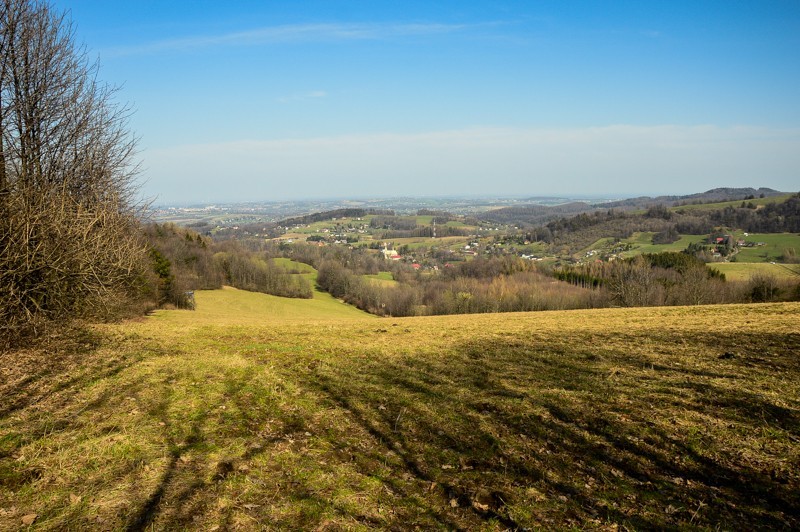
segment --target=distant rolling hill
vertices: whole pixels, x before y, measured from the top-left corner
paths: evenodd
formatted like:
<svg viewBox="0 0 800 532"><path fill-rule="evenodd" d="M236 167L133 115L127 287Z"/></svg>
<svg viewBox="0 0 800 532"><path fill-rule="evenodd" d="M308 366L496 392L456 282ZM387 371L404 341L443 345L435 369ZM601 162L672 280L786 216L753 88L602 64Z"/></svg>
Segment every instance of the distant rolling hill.
<svg viewBox="0 0 800 532"><path fill-rule="evenodd" d="M668 206L683 202L694 203L705 203L759 198L762 194L766 197L783 195L787 193L768 188L739 188L723 187L709 190L705 192L686 195L675 195L651 197L645 196L597 204L597 208L641 208L657 204L662 204Z"/></svg>
<svg viewBox="0 0 800 532"><path fill-rule="evenodd" d="M525 226L542 225L553 220L595 210L596 208L584 202L573 202L559 205L551 206L535 204L530 205L506 207L492 210L475 216L481 220L507 224L516 224Z"/></svg>
<svg viewBox="0 0 800 532"><path fill-rule="evenodd" d="M754 198L782 196L787 193L768 188L737 188L725 187L712 189L705 192L685 195L655 196L657 197L644 196L594 204L583 202L573 202L554 205L545 205L540 202L541 198L531 198L531 204L506 207L488 211L477 216L481 220L514 225L531 226L543 225L560 218L601 210L616 209L626 210L633 209L643 209L655 205L664 205L668 207L683 204L697 204L741 200Z"/></svg>

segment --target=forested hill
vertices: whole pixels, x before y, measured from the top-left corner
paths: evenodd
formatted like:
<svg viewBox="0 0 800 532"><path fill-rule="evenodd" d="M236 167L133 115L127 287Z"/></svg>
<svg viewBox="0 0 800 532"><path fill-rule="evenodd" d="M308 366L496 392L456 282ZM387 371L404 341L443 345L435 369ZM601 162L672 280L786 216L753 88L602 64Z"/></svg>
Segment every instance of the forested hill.
<svg viewBox="0 0 800 532"><path fill-rule="evenodd" d="M340 218L346 218L363 217L369 215L394 215L394 211L390 210L378 209L349 208L339 209L310 214L286 219L277 224L283 226L304 225Z"/></svg>
<svg viewBox="0 0 800 532"><path fill-rule="evenodd" d="M488 211L477 216L481 220L519 226L524 228L539 227L562 218L611 209L624 211L628 210L647 209L656 205L669 207L730 201L750 200L757 198L766 198L786 195L786 193L767 188L737 188L726 187L712 189L705 192L686 195L659 196L655 197L645 196L596 204L581 202L574 202L552 206L536 204L508 207Z"/></svg>
<svg viewBox="0 0 800 532"><path fill-rule="evenodd" d="M763 187L757 189L749 187L743 188L722 187L709 190L705 192L686 195L675 195L651 197L645 196L597 204L596 207L605 209L612 208L642 208L656 204L671 206L683 203L703 203L742 200L783 195L786 193Z"/></svg>
<svg viewBox="0 0 800 532"><path fill-rule="evenodd" d="M782 232L800 232L800 193L794 195L782 202L771 203L758 208L748 203L741 207L726 206L725 208L713 211L709 215L710 219L717 225L722 226L740 228L749 232L763 232L767 233Z"/></svg>
<svg viewBox="0 0 800 532"><path fill-rule="evenodd" d="M680 234L706 234L723 227L757 233L800 233L800 194L795 194L785 199L778 198L768 203L746 200L732 204L709 204L709 208L691 208L686 206L668 207L663 204L654 205L643 211L633 212L623 209L606 209L580 213L572 216L563 216L540 225L527 227L529 239L564 246L574 251L585 247L601 238L610 237L624 239L636 232L655 232L654 239L660 243L669 243L677 240ZM522 223L527 218L509 219L505 223Z"/></svg>

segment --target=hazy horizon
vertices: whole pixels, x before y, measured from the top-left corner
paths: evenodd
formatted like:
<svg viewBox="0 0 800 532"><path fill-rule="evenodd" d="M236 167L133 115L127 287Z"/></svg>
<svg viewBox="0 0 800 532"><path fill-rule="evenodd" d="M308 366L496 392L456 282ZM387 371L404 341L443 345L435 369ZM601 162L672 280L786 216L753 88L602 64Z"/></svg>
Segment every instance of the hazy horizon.
<svg viewBox="0 0 800 532"><path fill-rule="evenodd" d="M707 192L712 189L675 193L641 193L586 195L554 194L543 195L537 194L469 194L411 195L361 196L300 196L292 198L277 199L263 198L251 198L240 200L229 200L211 199L192 201L161 202L156 200L151 203L151 207L164 208L183 208L206 207L218 205L264 205L286 203L351 203L355 204L364 203L389 203L402 200L409 202L419 201L421 205L427 202L447 201L488 202L516 201L534 203L538 200L559 200L581 202L597 202L612 201L648 197L654 198L661 197L674 197L687 196ZM789 194L799 192L795 190L779 190L768 187L754 186L756 187L736 187L735 188L770 189ZM734 188L734 187L715 187L719 188Z"/></svg>

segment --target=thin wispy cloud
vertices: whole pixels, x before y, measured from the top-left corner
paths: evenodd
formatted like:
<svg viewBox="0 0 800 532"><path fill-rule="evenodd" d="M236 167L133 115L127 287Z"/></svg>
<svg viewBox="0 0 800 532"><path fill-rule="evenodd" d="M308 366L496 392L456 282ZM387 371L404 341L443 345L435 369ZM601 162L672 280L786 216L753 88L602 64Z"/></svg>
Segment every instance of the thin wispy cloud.
<svg viewBox="0 0 800 532"><path fill-rule="evenodd" d="M121 56L190 51L203 48L225 46L255 46L273 43L342 41L372 40L453 33L478 27L478 25L432 23L397 24L367 23L325 23L321 24L304 24L272 26L237 32L207 35L198 35L173 39L168 39L133 45L106 49L102 55L109 56Z"/></svg>

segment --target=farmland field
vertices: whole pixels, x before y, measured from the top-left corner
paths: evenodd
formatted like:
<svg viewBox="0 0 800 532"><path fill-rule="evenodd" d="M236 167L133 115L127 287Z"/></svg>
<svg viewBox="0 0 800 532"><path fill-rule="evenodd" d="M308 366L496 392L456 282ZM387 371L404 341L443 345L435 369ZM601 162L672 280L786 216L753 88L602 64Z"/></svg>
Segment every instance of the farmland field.
<svg viewBox="0 0 800 532"><path fill-rule="evenodd" d="M622 242L627 242L635 245L635 249L629 252L622 253L621 256L632 256L636 254L647 253L675 252L684 250L692 243L696 243L701 242L707 239L707 235L681 235L679 240L673 243L667 244L652 244L652 238L654 233L646 232L636 233L629 239L622 240Z"/></svg>
<svg viewBox="0 0 800 532"><path fill-rule="evenodd" d="M730 263L709 263L708 266L725 274L727 280L732 281L747 281L754 273L766 273L776 277L797 280L800 276L800 265L792 264L750 263L742 262L734 262Z"/></svg>
<svg viewBox="0 0 800 532"><path fill-rule="evenodd" d="M740 207L743 200L736 200L730 201L711 203L690 204L686 205L670 207L669 211L682 212L702 211L711 210L722 209L726 207ZM762 198L756 198L749 200L745 200L746 203L751 203L757 206L761 206L769 204L782 202L790 198L794 194L784 194L786 195L773 196Z"/></svg>
<svg viewBox="0 0 800 532"><path fill-rule="evenodd" d="M380 272L377 274L364 275L364 278L368 279L372 283L381 286L396 286L398 283L394 279L390 272Z"/></svg>
<svg viewBox="0 0 800 532"><path fill-rule="evenodd" d="M434 244L438 246L448 247L459 246L465 244L471 240L467 237L452 236L450 237L439 237L435 239L424 237L396 238L388 239L394 246L396 248L403 245L407 245L411 249L415 249L422 246L430 246Z"/></svg>
<svg viewBox="0 0 800 532"><path fill-rule="evenodd" d="M741 232L733 232L734 238L760 244L753 247L741 247L736 255L736 262L757 263L782 262L782 256L786 250L794 250L795 254L800 253L800 235L791 233L757 234L751 233L746 236ZM633 248L619 254L624 257L630 257L644 253L656 253L674 251L681 251L687 248L690 243L706 243L709 235L681 235L679 240L670 244L652 244L653 232L639 232L633 234L630 238L619 240L623 244L631 244ZM607 250L614 246L615 238L603 238L582 251L599 250Z"/></svg>
<svg viewBox="0 0 800 532"><path fill-rule="evenodd" d="M683 251L692 243L702 242L707 240L707 235L680 235L679 241L669 244L652 244L653 232L636 232L629 238L618 241L623 244L631 244L633 249L618 254L623 257L632 257L644 253L657 253L673 251ZM582 251L599 250L605 250L614 247L616 239L608 237L599 240L584 250Z"/></svg>
<svg viewBox="0 0 800 532"><path fill-rule="evenodd" d="M428 529L538 529L800 528L800 303L604 310L393 319L369 317L334 300L288 300L230 289L197 293L197 311L160 311L142 321L97 326L52 346L0 354L0 530L13 530L30 521L41 530L88 529Z"/></svg>
<svg viewBox="0 0 800 532"><path fill-rule="evenodd" d="M274 258L273 262L277 265L288 271L296 271L302 274L315 274L316 270L310 265L287 258L282 258Z"/></svg>
<svg viewBox="0 0 800 532"><path fill-rule="evenodd" d="M737 238L741 238L747 241L764 244L753 247L747 247L741 248L736 257L738 262L780 262L784 252L789 249L793 249L796 253L800 253L800 235L791 233L759 234L750 233L747 237L742 233L735 233Z"/></svg>

